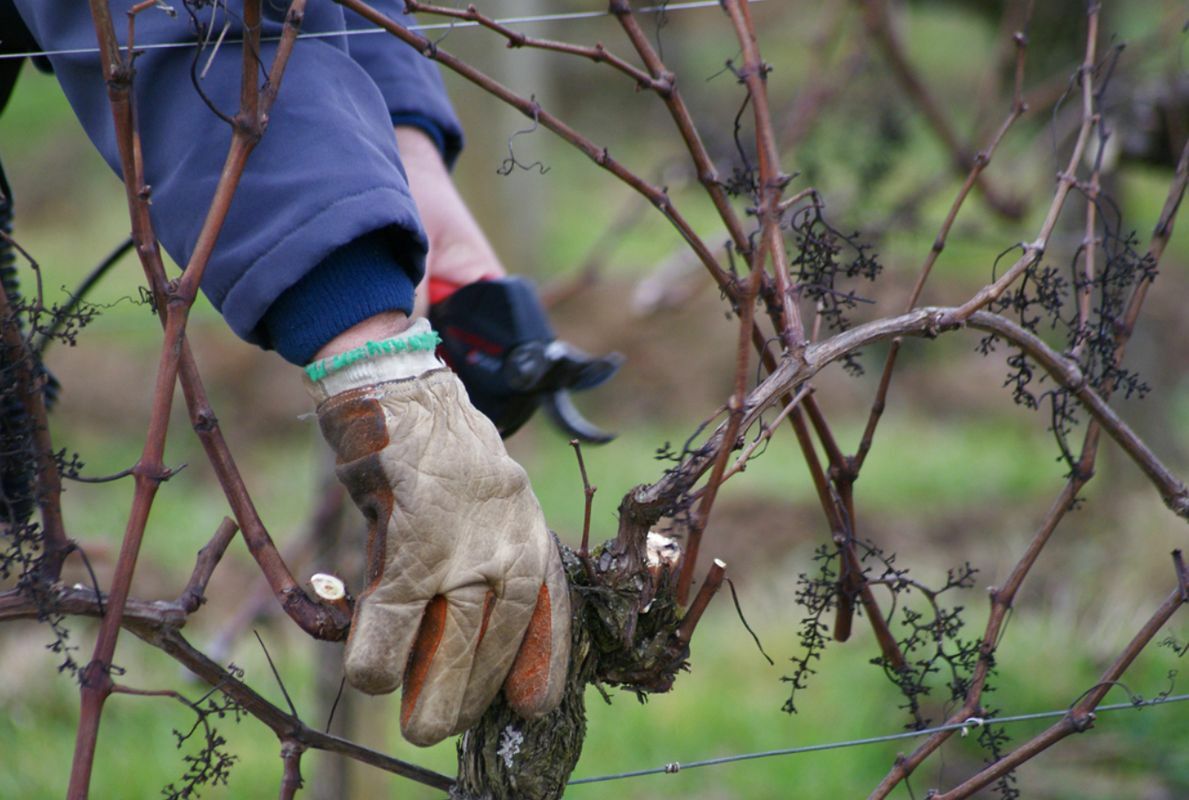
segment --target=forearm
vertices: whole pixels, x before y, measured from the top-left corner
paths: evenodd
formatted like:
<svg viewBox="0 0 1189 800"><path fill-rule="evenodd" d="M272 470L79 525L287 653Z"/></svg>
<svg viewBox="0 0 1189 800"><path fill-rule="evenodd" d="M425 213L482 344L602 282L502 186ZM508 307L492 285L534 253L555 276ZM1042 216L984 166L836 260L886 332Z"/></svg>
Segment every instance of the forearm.
<svg viewBox="0 0 1189 800"><path fill-rule="evenodd" d="M503 276L506 270L455 186L442 155L434 141L418 127L399 126L395 129L399 150L413 196L429 241L429 251L427 259L427 278L458 286L467 285L481 279ZM423 281L418 289L414 316L423 316L428 310L428 281Z"/></svg>
<svg viewBox="0 0 1189 800"><path fill-rule="evenodd" d="M420 127L397 126L395 130L399 149L414 200L417 206L429 243L427 275L460 286L482 279L505 274L504 267L454 185L438 146ZM364 345L368 341L377 341L397 335L408 327L411 317L399 311L390 311L368 318L336 336L315 354L315 361ZM426 280L418 288L413 317L424 316L427 310Z"/></svg>
<svg viewBox="0 0 1189 800"><path fill-rule="evenodd" d="M283 88L273 108L268 131L252 154L203 280L203 288L237 334L256 343L276 348L277 340L262 322L280 298L338 251L380 231L387 263L381 266L369 251L369 270L340 270L336 285L280 328L293 332L308 328L314 316L334 317L329 336L367 316L396 307L391 303L373 303L352 320L336 312L349 292L365 292L398 271L409 283L407 310L411 309L411 288L420 278L426 245L415 207L399 163L390 115L378 90L347 50L345 41L298 42L290 59ZM178 264L188 260L220 173L230 131L190 85L191 49L149 49L137 57L136 102L146 180L152 187L152 216L157 235ZM110 110L97 58L78 51L94 45L94 32L85 4L55 0L18 0L19 10L41 45L60 52L52 57L57 76L87 132L114 169L119 167ZM203 90L221 110L232 112L239 96L241 61L237 48L229 44L210 56L202 81ZM137 43L190 42L195 35L185 15L175 19L153 10L137 17ZM343 25L342 9L329 5L309 8L305 21L315 30L332 30ZM235 9L218 11L214 23L231 22L228 41L238 38ZM279 31L277 15L266 12L265 38ZM298 361L312 354L325 338L296 354L293 348L285 357ZM260 56L270 62L276 45L266 40ZM115 0L113 14L128 10L133 0ZM344 289L346 271L359 286Z"/></svg>

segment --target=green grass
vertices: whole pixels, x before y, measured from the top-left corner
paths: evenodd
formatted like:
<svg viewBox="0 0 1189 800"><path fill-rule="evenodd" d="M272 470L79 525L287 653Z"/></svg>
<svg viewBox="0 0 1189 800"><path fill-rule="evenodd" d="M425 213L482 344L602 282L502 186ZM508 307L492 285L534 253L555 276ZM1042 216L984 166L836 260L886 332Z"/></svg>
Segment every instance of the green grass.
<svg viewBox="0 0 1189 800"><path fill-rule="evenodd" d="M692 672L680 678L674 691L641 705L631 696L616 692L609 707L593 689L588 693L589 734L575 778L659 767L665 764L898 733L906 718L895 710L896 693L879 672L854 656L872 646L863 629L850 644L829 647L808 692L799 697L800 714L790 716L779 710L788 686L779 681L796 646L770 597L742 599L777 666L764 662L726 602L717 604L705 620L693 648ZM808 754L783 756L574 788L568 797L781 798L794 786L806 797L862 797L911 741ZM1109 798L1113 787L1133 785L1154 763L1171 791L1189 791L1189 757L1179 745L1179 733L1189 721L1189 704L1103 714L1091 734L1060 744L1047 771L1073 779L1080 768L1112 775L1112 783L1092 791L1080 788L1032 795L1053 798ZM182 754L169 730L190 728L194 715L168 699L114 696L104 719L93 797L150 797L183 773ZM0 773L0 797L60 797L65 775L44 765L69 763L77 698L66 678L52 674L53 657L43 654L39 674L29 677L20 693L5 690L0 740L26 754ZM1005 715L1062 709L1093 683L1100 665L1080 654L1082 642L1076 627L1053 618L1015 621L1009 629L1005 660L990 701ZM249 718L237 724L227 719L213 721L238 758L227 787L203 792L208 798L265 796L274 790L279 774L278 743L268 730ZM303 716L313 723L319 718L310 695L314 646L271 626L260 629ZM143 687L176 686L194 700L203 688L185 682L171 661L129 639L116 658L128 671L120 681ZM392 697L367 699L364 713L388 720L385 746L396 756L449 773L454 755L449 743L422 751L398 741ZM1150 698L1167 687L1166 673L1178 663L1169 650L1153 648L1126 677L1129 689ZM255 642L245 640L234 655L251 685L275 703L284 703ZM976 763L981 757L971 741L957 737L946 745L944 761L953 768ZM393 778L390 798L438 798L438 793ZM1013 741L1020 741L1049 723L1032 722L1010 727ZM1089 747L1098 755L1090 765L1069 762L1069 752ZM937 781L936 765L912 781L919 793ZM319 762L306 759L305 777L315 778ZM1116 690L1107 702L1126 701L1125 693ZM21 632L36 639L38 628Z"/></svg>

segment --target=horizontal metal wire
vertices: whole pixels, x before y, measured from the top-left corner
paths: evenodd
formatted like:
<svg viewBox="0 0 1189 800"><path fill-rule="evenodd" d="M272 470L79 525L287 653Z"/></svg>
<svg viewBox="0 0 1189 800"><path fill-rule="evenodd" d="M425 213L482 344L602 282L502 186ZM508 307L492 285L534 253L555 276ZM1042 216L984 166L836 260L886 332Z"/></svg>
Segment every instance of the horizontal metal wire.
<svg viewBox="0 0 1189 800"><path fill-rule="evenodd" d="M1068 709L1010 716L982 718L972 717L962 722L924 729L844 741L741 754L687 762L671 762L663 766L639 770L571 780L568 785L596 783L657 774L675 774L683 770L764 758L834 750L922 737L945 731L963 731L963 736L970 730L983 725L1012 724L1027 721L1064 717L1069 713ZM1150 700L1099 706L1094 713L1144 708L1189 700L1189 693L1162 697Z"/></svg>
<svg viewBox="0 0 1189 800"><path fill-rule="evenodd" d="M502 25L523 25L554 21L584 20L611 16L608 9L501 18L494 21ZM669 13L720 6L720 0L687 0L680 2L651 6L635 9L635 13L646 14ZM32 51L0 54L0 60L42 56L99 54L99 47ZM376 27L359 29L299 33L298 39L315 39L388 33L384 29ZM409 25L410 31L427 31L478 27L480 22L458 20L449 22ZM188 48L194 48L196 41L185 42L147 43L136 47L136 51ZM264 37L262 41L279 41L279 37ZM242 39L228 40L223 44L242 43ZM767 0L747 0L752 4L767 2Z"/></svg>

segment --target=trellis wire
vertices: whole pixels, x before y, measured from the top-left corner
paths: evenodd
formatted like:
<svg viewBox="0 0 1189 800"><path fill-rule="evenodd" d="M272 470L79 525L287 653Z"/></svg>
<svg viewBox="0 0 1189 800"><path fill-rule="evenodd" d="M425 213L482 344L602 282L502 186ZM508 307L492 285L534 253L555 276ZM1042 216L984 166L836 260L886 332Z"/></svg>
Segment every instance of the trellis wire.
<svg viewBox="0 0 1189 800"><path fill-rule="evenodd" d="M606 9L588 11L566 12L531 16L509 17L495 20L499 25L517 25L556 21L582 20L609 17L612 11ZM720 0L687 0L680 2L657 5L636 9L635 13L650 14L701 9L720 6ZM32 51L0 54L0 60L43 56L99 54L99 47ZM383 28L376 27L358 29L300 33L297 39L313 39L388 33ZM478 27L481 23L474 21L455 20L450 22L422 24L409 26L410 31L426 31ZM136 51L185 48L192 48L197 42L168 42L164 43L150 43L136 46ZM262 41L279 41L279 37L262 37ZM750 4L760 4L768 0L749 0ZM239 39L224 42L230 44L243 43Z"/></svg>
<svg viewBox="0 0 1189 800"><path fill-rule="evenodd" d="M825 751L922 737L940 732L961 730L964 737L970 729L987 724L1010 724L1035 720L1062 717L1070 713L1068 709L1009 716L987 718L971 717L962 722L924 729L851 740L719 757L684 763L672 762L660 767L571 780L568 785L596 783L657 774L675 774L683 770L778 756L783 756ZM1146 707L1181 702L1189 700L1189 693L1139 701L1099 706L1094 713L1132 709L1138 710Z"/></svg>

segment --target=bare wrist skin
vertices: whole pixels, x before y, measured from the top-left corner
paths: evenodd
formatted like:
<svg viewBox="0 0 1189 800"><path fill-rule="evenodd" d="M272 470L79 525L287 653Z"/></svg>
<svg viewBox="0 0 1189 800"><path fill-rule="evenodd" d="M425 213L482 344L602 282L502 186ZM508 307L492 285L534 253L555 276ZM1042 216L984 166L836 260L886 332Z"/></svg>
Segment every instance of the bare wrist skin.
<svg viewBox="0 0 1189 800"><path fill-rule="evenodd" d="M394 128L402 162L409 180L410 188L429 242L426 273L458 285L465 285L480 279L504 275L506 271L481 229L456 189L436 144L426 133L416 127L401 126ZM410 316L400 311L390 311L375 316L361 322L332 339L315 354L314 361L333 356L372 341L380 341L400 334L411 324ZM417 288L413 318L424 316L428 310L424 279Z"/></svg>
<svg viewBox="0 0 1189 800"><path fill-rule="evenodd" d="M486 277L502 276L507 272L458 192L434 142L427 134L415 127L399 126L395 130L400 156L408 177L411 191L429 241L427 275L459 285L465 285ZM418 288L414 316L422 316L427 312L425 292L426 280Z"/></svg>
<svg viewBox="0 0 1189 800"><path fill-rule="evenodd" d="M369 341L379 341L397 336L409 327L411 323L409 316L401 311L388 311L366 319L333 338L318 351L312 360L314 362L324 359L366 344Z"/></svg>

